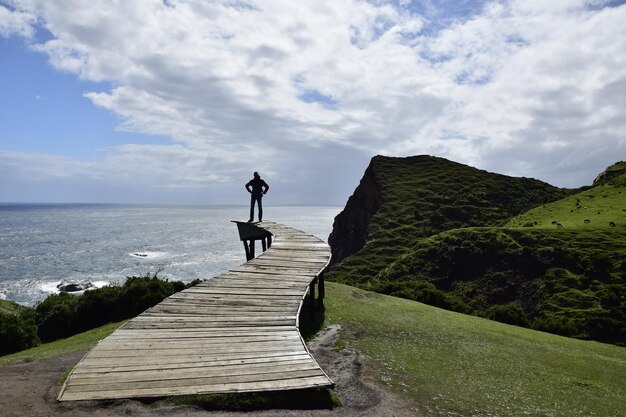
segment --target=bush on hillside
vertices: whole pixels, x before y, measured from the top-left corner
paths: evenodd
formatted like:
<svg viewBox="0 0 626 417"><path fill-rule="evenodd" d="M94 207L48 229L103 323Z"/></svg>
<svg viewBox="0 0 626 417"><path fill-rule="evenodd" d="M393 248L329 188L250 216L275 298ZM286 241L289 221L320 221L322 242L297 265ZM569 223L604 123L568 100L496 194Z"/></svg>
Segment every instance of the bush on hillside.
<svg viewBox="0 0 626 417"><path fill-rule="evenodd" d="M186 288L185 284L179 281L175 281L171 282L158 279L155 274L154 276L140 277L128 277L121 290L119 297L118 307L120 310L121 319L135 316L141 313L147 309L157 304L169 296Z"/></svg>
<svg viewBox="0 0 626 417"><path fill-rule="evenodd" d="M521 306L515 303L509 303L511 304L495 305L489 308L486 315L488 319L508 324L524 327L530 327L530 323Z"/></svg>
<svg viewBox="0 0 626 417"><path fill-rule="evenodd" d="M626 346L626 323L622 320L611 317L606 314L599 313L586 318L585 326L587 332L586 336L590 339L608 343L613 343L622 346Z"/></svg>
<svg viewBox="0 0 626 417"><path fill-rule="evenodd" d="M76 307L78 303L78 297L67 293L51 294L44 300L36 305L35 308L37 318L38 332L41 341L48 342L60 338L66 337L76 333L75 328Z"/></svg>
<svg viewBox="0 0 626 417"><path fill-rule="evenodd" d="M39 345L39 339L37 335L37 326L35 322L33 312L25 310L21 313L14 314L9 312L0 311L0 339L3 343L0 343L0 355L3 355L15 352L35 346Z"/></svg>
<svg viewBox="0 0 626 417"><path fill-rule="evenodd" d="M393 296L409 299L449 310L465 313L470 309L458 298L454 295L437 289L432 283L423 281L395 281L393 282L378 282L370 286L369 290Z"/></svg>
<svg viewBox="0 0 626 417"><path fill-rule="evenodd" d="M531 327L536 330L547 332L569 337L575 337L579 335L578 329L573 320L565 317L554 315L545 315L545 316L535 319Z"/></svg>

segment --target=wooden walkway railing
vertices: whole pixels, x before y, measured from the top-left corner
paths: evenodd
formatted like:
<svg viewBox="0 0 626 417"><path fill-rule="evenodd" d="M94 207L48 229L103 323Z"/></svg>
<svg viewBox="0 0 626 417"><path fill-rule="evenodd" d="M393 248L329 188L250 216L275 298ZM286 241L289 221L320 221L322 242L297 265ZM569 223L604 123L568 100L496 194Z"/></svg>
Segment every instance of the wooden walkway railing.
<svg viewBox="0 0 626 417"><path fill-rule="evenodd" d="M333 383L310 354L298 331L298 316L308 289L314 290L314 282L319 282L320 296L323 296L323 271L330 258L329 246L316 237L286 226L270 222L251 225L240 224L240 234L248 253L258 236L262 236L264 253L242 265L191 288L175 294L128 322L98 344L73 369L57 397L61 401L86 400L236 392L252 392L331 387ZM245 236L246 230L253 235Z"/></svg>

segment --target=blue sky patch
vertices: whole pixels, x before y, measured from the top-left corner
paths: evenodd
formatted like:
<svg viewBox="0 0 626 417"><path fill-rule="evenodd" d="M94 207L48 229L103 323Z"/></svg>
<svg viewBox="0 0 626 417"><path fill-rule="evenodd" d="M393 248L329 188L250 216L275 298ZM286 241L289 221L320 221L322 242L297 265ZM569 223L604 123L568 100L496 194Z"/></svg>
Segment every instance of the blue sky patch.
<svg viewBox="0 0 626 417"><path fill-rule="evenodd" d="M330 96L324 94L317 90L313 89L307 89L301 94L297 97L302 101L309 103L318 103L322 104L325 108L335 108L338 103L338 101Z"/></svg>

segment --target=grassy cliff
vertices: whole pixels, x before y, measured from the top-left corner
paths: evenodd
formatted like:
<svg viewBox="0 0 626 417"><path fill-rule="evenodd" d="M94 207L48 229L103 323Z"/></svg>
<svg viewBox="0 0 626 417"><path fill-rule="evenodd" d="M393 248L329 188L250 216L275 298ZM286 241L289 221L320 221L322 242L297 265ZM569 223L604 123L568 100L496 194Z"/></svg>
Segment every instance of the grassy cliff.
<svg viewBox="0 0 626 417"><path fill-rule="evenodd" d="M378 229L385 223L376 218L384 212L386 224L410 222L400 208L386 209L383 202L367 228L374 238L361 250L339 265L331 276L337 280L384 293L391 294L462 312L489 317L496 320L570 336L622 344L626 343L626 199L626 162L608 168L599 185L576 194L527 179L511 179L480 171L468 180L469 170L450 170L443 164L432 170L431 176L459 182L455 187L436 184L439 195L446 194L446 198L432 199L418 206L404 197L404 211L425 210L418 217L431 219L432 224L421 227L422 235L410 231L415 226L391 227L382 234ZM459 201L478 201L486 205L490 200L496 204L486 210L486 215L459 216ZM383 194L402 196L406 191L386 179ZM410 178L410 170L399 171L397 163L395 175L401 176L406 184ZM530 188L518 202L520 195L511 184ZM499 189L508 195L493 198ZM529 207L542 198L553 202L541 202ZM440 212L449 214L442 222Z"/></svg>

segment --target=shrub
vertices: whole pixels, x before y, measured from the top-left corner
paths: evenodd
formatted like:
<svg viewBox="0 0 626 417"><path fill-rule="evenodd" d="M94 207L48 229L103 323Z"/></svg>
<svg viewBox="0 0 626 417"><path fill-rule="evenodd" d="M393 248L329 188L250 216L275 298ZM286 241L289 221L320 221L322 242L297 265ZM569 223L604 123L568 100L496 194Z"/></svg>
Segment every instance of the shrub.
<svg viewBox="0 0 626 417"><path fill-rule="evenodd" d="M120 317L118 309L121 287L117 286L108 286L97 289L88 291L78 298L75 317L77 331L84 331L90 329L112 322L120 320L126 317Z"/></svg>
<svg viewBox="0 0 626 417"><path fill-rule="evenodd" d="M169 281L160 279L155 274L141 277L128 277L121 289L118 306L120 309L121 319L135 316L152 307L171 295L197 284L199 280L194 281L187 285L179 281Z"/></svg>
<svg viewBox="0 0 626 417"><path fill-rule="evenodd" d="M47 342L77 333L75 323L76 311L76 307L78 303L79 297L67 293L51 294L44 300L36 305L35 308L37 318L38 332L41 341Z"/></svg>
<svg viewBox="0 0 626 417"><path fill-rule="evenodd" d="M453 311L462 312L468 312L469 308L459 298L452 294L443 291L436 288L434 284L424 281L396 281L392 282L378 282L372 285L371 290L385 294L416 301Z"/></svg>
<svg viewBox="0 0 626 417"><path fill-rule="evenodd" d="M531 327L536 330L547 332L569 337L575 337L578 333L577 327L572 320L567 318L553 315L536 318Z"/></svg>
<svg viewBox="0 0 626 417"><path fill-rule="evenodd" d="M606 315L593 315L595 316L588 317L585 324L588 338L608 343L615 343L624 346L626 343L626 339L624 336L626 333L626 325L621 321Z"/></svg>
<svg viewBox="0 0 626 417"><path fill-rule="evenodd" d="M520 305L515 303L508 304L491 306L487 311L486 315L488 319L504 323L525 327L530 327L530 323L526 315Z"/></svg>
<svg viewBox="0 0 626 417"><path fill-rule="evenodd" d="M14 314L9 312L0 311L0 339L3 343L0 343L0 355L11 353L38 345L40 341L37 335L37 326L31 311L24 310L24 312Z"/></svg>

